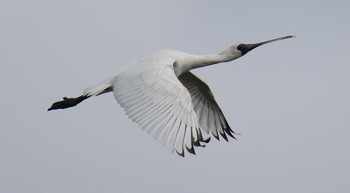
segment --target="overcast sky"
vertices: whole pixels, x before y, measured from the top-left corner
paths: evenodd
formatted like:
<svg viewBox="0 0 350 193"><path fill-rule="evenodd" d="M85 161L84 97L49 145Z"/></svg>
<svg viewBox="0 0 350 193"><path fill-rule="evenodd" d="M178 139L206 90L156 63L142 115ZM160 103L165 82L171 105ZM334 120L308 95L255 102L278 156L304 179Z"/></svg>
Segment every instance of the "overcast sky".
<svg viewBox="0 0 350 193"><path fill-rule="evenodd" d="M200 1L178 0L174 1L68 0L53 1L41 0L0 0L0 83L1 89L0 114L0 193L95 193L99 192L188 193L236 192L245 193L259 192L274 193L350 193L350 74L349 51L350 37L350 1L307 1L303 0L285 1L276 0L258 1ZM72 97L79 96L85 88L100 82L110 75L116 73L125 65L155 51L172 48L195 54L214 54L236 42L252 43L287 35L296 35L297 38L278 42L260 47L235 61L193 71L209 84L231 127L241 135L228 143L214 140L204 148L197 148L197 155L183 158L169 152L128 118L116 101L111 93L88 100L75 108L50 112L45 111L51 104L65 96Z"/></svg>

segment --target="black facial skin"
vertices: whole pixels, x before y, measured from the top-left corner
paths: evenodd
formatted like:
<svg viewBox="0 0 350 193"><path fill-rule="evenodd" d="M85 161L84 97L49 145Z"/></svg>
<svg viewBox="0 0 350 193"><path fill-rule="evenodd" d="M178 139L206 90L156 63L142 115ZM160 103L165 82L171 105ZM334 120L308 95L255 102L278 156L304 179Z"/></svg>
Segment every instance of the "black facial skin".
<svg viewBox="0 0 350 193"><path fill-rule="evenodd" d="M259 43L257 44L241 44L237 46L237 49L241 51L243 57L243 55L244 55L255 48L261 45L263 45Z"/></svg>

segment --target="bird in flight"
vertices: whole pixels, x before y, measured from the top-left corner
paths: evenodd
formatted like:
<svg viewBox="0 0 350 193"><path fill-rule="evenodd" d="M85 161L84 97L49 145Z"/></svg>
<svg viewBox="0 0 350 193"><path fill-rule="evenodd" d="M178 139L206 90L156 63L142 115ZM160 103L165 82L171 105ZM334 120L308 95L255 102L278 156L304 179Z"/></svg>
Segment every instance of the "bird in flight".
<svg viewBox="0 0 350 193"><path fill-rule="evenodd" d="M106 93L113 92L115 98L131 120L135 122L145 131L171 151L184 157L186 149L189 153L195 154L194 146L199 146L204 147L210 140L210 135L214 136L218 141L220 136L227 141L229 137L235 138L235 133L230 127L222 111L216 101L213 94L207 84L202 80L189 71L193 69L207 66L219 63L232 61L244 55L255 48L268 43L295 37L296 36L286 36L258 43L250 44L234 44L216 55L194 55L174 50L166 50L155 53L138 61L128 65L117 74L108 78L103 82L84 90L82 95L75 98L70 98L64 97L62 101L55 102L48 110L64 109L75 106L81 102L93 96L97 96Z"/></svg>

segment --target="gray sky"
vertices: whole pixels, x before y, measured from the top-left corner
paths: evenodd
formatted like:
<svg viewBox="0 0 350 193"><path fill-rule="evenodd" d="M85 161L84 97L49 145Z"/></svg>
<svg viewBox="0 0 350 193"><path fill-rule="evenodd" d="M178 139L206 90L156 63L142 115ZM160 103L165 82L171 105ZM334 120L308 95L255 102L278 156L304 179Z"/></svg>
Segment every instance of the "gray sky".
<svg viewBox="0 0 350 193"><path fill-rule="evenodd" d="M2 90L0 104L0 193L51 193L142 192L147 193L210 192L242 192L327 193L332 192L341 193L350 192L350 139L350 67L349 63L350 1L232 1L116 1L106 0L94 1L64 0L57 1L35 0L0 0L0 83ZM205 148L197 149L197 155L183 158L170 153L133 123L114 100L112 93L88 100L77 107L62 111L46 112L47 107L64 96L78 96L85 88L100 82L129 63L157 50L172 48L196 54L215 54L235 42L250 43L292 34L298 38L270 44L252 51L242 58L232 62L195 70L196 74L208 82L234 131L243 134L228 143L213 141Z"/></svg>

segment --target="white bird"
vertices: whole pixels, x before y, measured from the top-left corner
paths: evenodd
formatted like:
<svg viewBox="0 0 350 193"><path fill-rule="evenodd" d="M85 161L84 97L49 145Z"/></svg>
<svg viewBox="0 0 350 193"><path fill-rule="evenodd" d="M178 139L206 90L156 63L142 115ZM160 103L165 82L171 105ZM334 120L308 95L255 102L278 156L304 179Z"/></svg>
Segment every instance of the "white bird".
<svg viewBox="0 0 350 193"><path fill-rule="evenodd" d="M139 61L127 66L119 73L109 78L103 82L95 86L85 89L82 95L76 98L70 98L64 97L62 101L55 102L47 111L72 107L92 96L96 96L113 91L116 100L125 111L127 115L143 129L171 151L184 157L184 149L191 153L195 154L194 146L206 146L202 143L209 143L210 136L206 137L202 134L212 135L219 140L219 134L228 142L227 135L233 138L235 133L230 127L225 118L210 89L206 83L190 72L190 70L223 62L228 62L238 58L255 48L264 44L293 37L295 36L287 36L253 44L234 44L216 55L208 56L193 55L175 50L169 50L161 51L144 58Z"/></svg>

